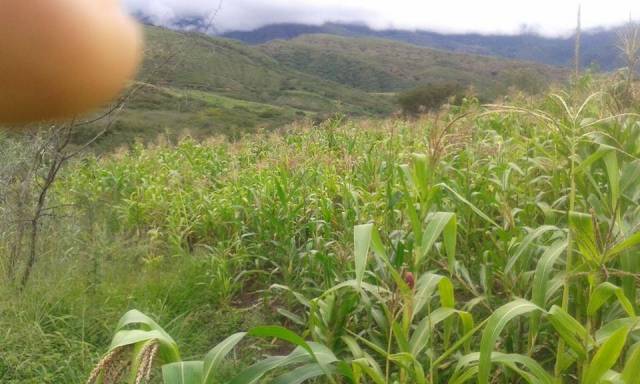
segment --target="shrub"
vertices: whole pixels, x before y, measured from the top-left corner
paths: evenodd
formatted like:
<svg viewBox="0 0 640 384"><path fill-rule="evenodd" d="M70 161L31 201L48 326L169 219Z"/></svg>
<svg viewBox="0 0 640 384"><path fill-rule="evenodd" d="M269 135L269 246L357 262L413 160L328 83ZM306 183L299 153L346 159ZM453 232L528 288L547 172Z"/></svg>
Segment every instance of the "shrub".
<svg viewBox="0 0 640 384"><path fill-rule="evenodd" d="M397 101L405 115L416 115L436 109L440 107L451 98L458 100L462 98L462 91L459 85L449 83L442 84L432 84L418 87L414 89L402 93L398 96Z"/></svg>

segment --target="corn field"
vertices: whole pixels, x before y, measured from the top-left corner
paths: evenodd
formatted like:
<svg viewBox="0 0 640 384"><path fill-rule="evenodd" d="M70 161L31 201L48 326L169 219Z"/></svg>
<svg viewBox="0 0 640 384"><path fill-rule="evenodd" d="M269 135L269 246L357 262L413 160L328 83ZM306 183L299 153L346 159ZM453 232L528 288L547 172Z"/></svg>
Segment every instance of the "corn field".
<svg viewBox="0 0 640 384"><path fill-rule="evenodd" d="M3 346L0 355L0 381L10 383L37 382L142 383L399 383L640 383L640 326L638 294L640 254L640 116L616 107L612 94L585 84L571 95L560 91L534 100L516 97L499 105L481 105L471 99L416 121L354 121L338 116L320 125L303 124L230 142L217 138L204 143L188 139L78 160L66 169L52 192L51 206L61 207L42 225L45 236L32 280L20 295L3 286L7 301L0 306ZM1 235L0 252L8 252L15 241L15 227L5 226Z"/></svg>

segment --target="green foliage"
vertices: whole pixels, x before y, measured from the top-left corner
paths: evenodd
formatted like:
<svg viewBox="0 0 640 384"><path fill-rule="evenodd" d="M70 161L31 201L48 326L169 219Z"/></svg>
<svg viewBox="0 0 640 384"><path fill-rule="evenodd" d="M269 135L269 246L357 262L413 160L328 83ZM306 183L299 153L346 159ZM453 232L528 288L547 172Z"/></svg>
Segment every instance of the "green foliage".
<svg viewBox="0 0 640 384"><path fill-rule="evenodd" d="M97 142L97 151L107 151L139 142L152 143L161 135L174 144L187 135L199 139L219 135L235 140L247 134L275 130L292 122L307 118L322 122L337 112L352 116L376 117L391 114L396 108L394 100L395 93L413 89L420 84L458 84L460 88L473 87L483 99L493 100L514 88L531 93L541 92L552 83L562 81L565 71L560 69L487 57L448 53L385 40L349 39L324 36L312 36L285 42L274 42L264 46L250 46L226 39L147 26L145 30L147 46L145 60L137 80L145 85L132 97L107 134ZM74 139L80 144L91 138L104 126L85 130ZM426 105L427 109L439 107L441 99Z"/></svg>
<svg viewBox="0 0 640 384"><path fill-rule="evenodd" d="M249 333L237 333L227 338L207 353L203 361L182 361L176 344L165 330L147 316L134 309L126 313L120 320L108 352L92 372L88 382L99 384L122 380L129 376L127 382L133 384L150 379L151 367L155 362L161 365L163 382L167 384L210 384L220 382L219 367L226 357L245 336L276 338L293 344L298 347L287 356L273 356L259 362L238 373L225 383L256 383L270 371L294 365L307 364L295 369L296 376L284 374L275 380L285 384L299 382L299 376L308 379L327 374L333 369L329 366L337 361L332 352L317 343L308 343L291 331L277 326L253 328ZM123 365L122 360L131 359L129 363ZM315 370L316 366L321 367L320 371Z"/></svg>
<svg viewBox="0 0 640 384"><path fill-rule="evenodd" d="M416 115L439 109L443 106L442 105L450 100L455 104L459 103L463 96L460 91L459 87L453 84L435 84L433 85L427 85L416 88L412 90L401 93L397 96L397 101L405 115Z"/></svg>
<svg viewBox="0 0 640 384"><path fill-rule="evenodd" d="M560 36L553 38L540 35L534 31L522 31L523 33L511 35L445 34L423 30L373 29L358 23L353 24L349 23L329 22L321 25L311 25L290 23L269 25L250 31L232 31L224 33L224 36L253 44L261 44L278 40L285 40L311 34L324 34L336 36L391 40L446 51L502 57L519 60L536 62L559 66L572 66L575 48L573 40ZM627 35L634 30L625 25L612 28L591 31L582 35L581 62L585 67L596 67L608 71L612 71L624 65L620 52L620 35Z"/></svg>
<svg viewBox="0 0 640 384"><path fill-rule="evenodd" d="M281 134L258 134L233 142L217 138L203 143L188 138L175 145L136 146L130 151L82 159L67 169L51 194L52 218L43 221L43 242L31 282L22 293L3 283L4 302L0 306L0 329L6 329L0 363L1 382L80 382L89 376L93 365L124 349L129 367L127 381L142 371L153 382L185 382L187 377L231 383L463 383L473 379L483 383L630 383L636 379L640 330L637 287L640 216L640 191L633 178L638 172L640 124L636 114L615 115L600 92L582 97L578 89L573 96L557 94L532 102L515 100L512 106L479 106L470 101L441 112L438 121L352 121L340 115L318 125L298 125ZM9 251L18 234L9 226L3 227L1 249ZM130 311L117 327L111 349L106 348L119 314L136 307L150 316Z"/></svg>
<svg viewBox="0 0 640 384"><path fill-rule="evenodd" d="M371 92L400 92L412 89L421 84L457 84L462 88L472 87L477 90L482 98L492 100L505 93L511 87L530 93L540 92L553 83L565 81L565 70L528 62L520 62L492 57L437 50L385 39L345 37L317 34L301 36L290 40L274 40L260 46L261 50L282 64L299 71L355 88Z"/></svg>

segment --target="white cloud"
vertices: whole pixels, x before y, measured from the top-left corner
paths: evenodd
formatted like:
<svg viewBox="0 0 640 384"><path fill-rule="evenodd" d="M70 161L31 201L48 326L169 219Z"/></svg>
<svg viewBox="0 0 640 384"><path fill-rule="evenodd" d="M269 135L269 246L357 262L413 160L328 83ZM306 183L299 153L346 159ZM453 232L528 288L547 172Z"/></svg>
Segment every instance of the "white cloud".
<svg viewBox="0 0 640 384"><path fill-rule="evenodd" d="M423 29L446 32L517 33L524 27L548 35L568 33L575 27L578 4L582 2L583 16L583 25L588 28L620 24L628 20L630 14L640 17L640 3L636 0L526 0L437 0L225 0L215 22L218 30L249 29L272 23L291 22L318 24L328 21L364 22L375 28ZM218 6L218 0L122 0L133 11L143 11L159 23L167 24L179 17L211 14Z"/></svg>
<svg viewBox="0 0 640 384"><path fill-rule="evenodd" d="M138 2L135 6L137 9L135 10L140 10L144 11L146 15L159 24L166 24L170 22L177 17L176 13L174 11L174 7L161 1L151 0L147 0Z"/></svg>

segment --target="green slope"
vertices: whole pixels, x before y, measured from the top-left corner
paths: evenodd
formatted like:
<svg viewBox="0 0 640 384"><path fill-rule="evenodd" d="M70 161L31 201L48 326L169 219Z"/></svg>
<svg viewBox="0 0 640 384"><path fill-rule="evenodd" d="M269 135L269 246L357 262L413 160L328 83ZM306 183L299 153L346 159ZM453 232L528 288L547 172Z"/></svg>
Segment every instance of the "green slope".
<svg viewBox="0 0 640 384"><path fill-rule="evenodd" d="M383 39L352 38L318 34L301 36L292 40L278 40L259 46L263 51L288 67L371 92L391 92L404 90L423 84L450 82L465 86L473 85L480 95L491 98L503 93L511 86L530 92L538 92L551 83L565 78L566 70L529 62L520 62L484 56L446 52Z"/></svg>
<svg viewBox="0 0 640 384"><path fill-rule="evenodd" d="M341 103L345 112L359 114L388 113L391 108L387 99L372 97L365 92L294 70L284 66L260 50L231 40L206 36L201 34L177 32L155 27L147 27L146 31L147 39L147 59L143 67L142 79L160 65L163 69L156 74L157 81L176 88L201 90L239 99L284 106L300 107L310 95L313 100L326 99ZM329 106L309 109L318 112L331 112Z"/></svg>
<svg viewBox="0 0 640 384"><path fill-rule="evenodd" d="M128 104L127 108L123 110L111 128L99 141L98 150L107 150L125 144L130 144L138 141L149 142L161 135L175 142L182 136L189 135L198 138L203 138L216 135L224 135L233 139L262 130L270 130L279 128L297 119L307 117L314 118L314 113L286 106L274 105L237 99L204 91L184 89L146 84ZM91 138L99 127L93 130L83 131L76 136L76 142L83 142Z"/></svg>
<svg viewBox="0 0 640 384"><path fill-rule="evenodd" d="M235 137L261 130L271 130L301 118L323 119L337 112L358 116L376 116L388 114L395 110L394 99L395 92L430 83L455 82L463 86L474 85L481 95L490 98L503 93L512 84L531 91L537 91L563 75L563 70L541 65L439 51L386 40L357 39L320 35L305 36L291 41L277 41L261 46L249 46L236 41L194 33L178 32L156 27L146 27L146 56L138 78L146 86L129 104L108 135L101 139L99 146L105 149L139 140L151 141L161 134L173 138L187 133L199 138L220 134ZM96 131L88 131L76 139L80 142Z"/></svg>
<svg viewBox="0 0 640 384"><path fill-rule="evenodd" d="M388 95L376 95L286 67L257 48L227 39L211 37L195 33L178 32L158 27L145 27L146 44L145 59L137 80L145 85L130 101L111 129L98 143L99 151L138 141L150 141L161 135L174 138L187 134L200 138L216 135L223 135L234 138L260 130L272 130L301 118L324 119L337 112L358 116L384 115L394 111L393 98ZM101 126L78 134L77 143L90 138Z"/></svg>

